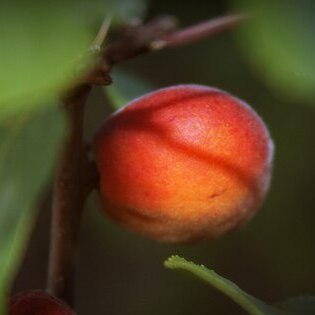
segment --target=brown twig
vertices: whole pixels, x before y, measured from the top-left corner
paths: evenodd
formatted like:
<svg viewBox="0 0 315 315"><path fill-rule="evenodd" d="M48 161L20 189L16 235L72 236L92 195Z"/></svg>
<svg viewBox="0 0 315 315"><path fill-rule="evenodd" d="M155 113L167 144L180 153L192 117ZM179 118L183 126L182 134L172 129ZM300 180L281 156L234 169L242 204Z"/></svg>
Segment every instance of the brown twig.
<svg viewBox="0 0 315 315"><path fill-rule="evenodd" d="M84 106L91 87L86 85L76 88L70 96L66 97L62 105L66 115L68 126L67 134L62 147L58 167L55 178L53 194L52 211L51 238L49 263L47 288L49 292L65 301L71 305L73 300L73 284L76 247L82 210L86 196L89 190L87 179L88 161L86 156L85 145L83 141L83 126Z"/></svg>
<svg viewBox="0 0 315 315"><path fill-rule="evenodd" d="M119 38L107 47L104 51L103 57L103 61L111 65L115 64L127 59L133 58L137 56L146 52L150 51L150 47L151 43L157 39L162 38L171 33L177 28L178 22L174 17L170 16L160 16L144 24L142 24L129 27L122 31Z"/></svg>
<svg viewBox="0 0 315 315"><path fill-rule="evenodd" d="M85 78L86 82L98 85L107 85L111 83L110 75L111 66L118 63L135 57L142 54L170 47L185 45L210 37L234 28L246 20L248 16L244 14L232 14L213 19L178 30L178 22L173 16L161 16L154 19L145 24L133 25L125 28L120 34L119 38L107 46L103 51L101 57L95 67Z"/></svg>
<svg viewBox="0 0 315 315"><path fill-rule="evenodd" d="M234 28L244 21L248 16L244 14L231 14L202 22L174 32L165 37L152 42L151 47L152 50L156 50L168 47L172 47L186 45L221 33Z"/></svg>

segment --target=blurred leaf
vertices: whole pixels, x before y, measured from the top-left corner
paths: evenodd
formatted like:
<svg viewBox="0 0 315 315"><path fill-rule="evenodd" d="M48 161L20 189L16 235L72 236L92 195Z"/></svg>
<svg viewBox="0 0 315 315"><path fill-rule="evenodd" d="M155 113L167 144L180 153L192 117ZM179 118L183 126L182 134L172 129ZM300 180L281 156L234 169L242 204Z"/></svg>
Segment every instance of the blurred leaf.
<svg viewBox="0 0 315 315"><path fill-rule="evenodd" d="M277 304L277 306L285 311L286 313L294 315L314 315L315 313L315 296L298 296L300 297L295 297L281 303Z"/></svg>
<svg viewBox="0 0 315 315"><path fill-rule="evenodd" d="M44 100L59 93L69 85L79 75L78 71L86 68L90 58L86 52L98 30L93 27L99 20L104 18L110 8L103 4L108 2L101 0L91 0L88 4L82 0L78 1L72 0L65 1L59 0L50 2L44 1L5 0L1 2L0 19L0 41L1 45L0 54L0 119L22 109L26 110L32 105L40 106L46 104Z"/></svg>
<svg viewBox="0 0 315 315"><path fill-rule="evenodd" d="M56 106L46 106L45 108L22 115L18 116L12 121L0 124L0 241L0 296L3 297L11 282L22 254L34 220L36 215L36 198L51 171L59 141L64 131L64 122L62 117ZM3 314L3 303L0 306L0 314Z"/></svg>
<svg viewBox="0 0 315 315"><path fill-rule="evenodd" d="M314 17L315 7L315 1L309 0L281 0L277 1L271 0L233 0L234 6L239 10L249 12L253 14L252 18L239 29L239 38L248 60L263 76L267 84L271 86L276 92L280 92L285 95L294 100L306 101L315 104L315 46L314 35L315 21Z"/></svg>
<svg viewBox="0 0 315 315"><path fill-rule="evenodd" d="M164 262L165 267L172 269L182 270L190 273L211 285L226 295L245 310L248 314L255 315L278 315L285 314L276 308L269 305L248 294L242 290L232 282L227 279L222 277L213 271L208 269L202 265L197 265L192 262L186 261L185 259L178 256L172 256Z"/></svg>
<svg viewBox="0 0 315 315"><path fill-rule="evenodd" d="M120 108L136 98L145 94L153 90L148 83L140 79L133 75L120 71L115 71L113 74L113 85L105 88L105 92L109 97L112 105L114 109Z"/></svg>

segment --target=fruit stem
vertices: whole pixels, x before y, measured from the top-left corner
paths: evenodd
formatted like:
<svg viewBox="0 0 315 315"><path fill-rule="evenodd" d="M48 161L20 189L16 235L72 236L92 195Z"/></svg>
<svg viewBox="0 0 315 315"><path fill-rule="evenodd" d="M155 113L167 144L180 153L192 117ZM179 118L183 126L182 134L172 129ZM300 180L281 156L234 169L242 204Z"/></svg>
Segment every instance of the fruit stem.
<svg viewBox="0 0 315 315"><path fill-rule="evenodd" d="M55 296L65 301L69 305L73 305L74 287L75 260L81 216L85 200L89 191L91 190L91 186L87 185L87 172L89 164L83 139L83 125L84 111L86 100L91 88L88 84L77 88L70 95L64 99L62 106L66 116L68 129L62 147L58 165L55 176L52 205L51 234L49 260L47 284L47 290Z"/></svg>

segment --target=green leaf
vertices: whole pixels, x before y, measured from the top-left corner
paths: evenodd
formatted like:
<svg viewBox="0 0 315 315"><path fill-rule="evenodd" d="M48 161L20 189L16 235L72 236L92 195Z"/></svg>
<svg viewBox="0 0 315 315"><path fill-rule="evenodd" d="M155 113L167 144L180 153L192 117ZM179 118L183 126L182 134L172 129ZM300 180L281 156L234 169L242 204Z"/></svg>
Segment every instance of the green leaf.
<svg viewBox="0 0 315 315"><path fill-rule="evenodd" d="M315 2L311 0L281 0L277 1L271 0L233 0L234 7L238 10L252 13L251 18L240 28L238 33L241 45L249 63L262 75L266 83L277 92L295 101L309 102L315 105L315 46L314 35L315 21L314 16Z"/></svg>
<svg viewBox="0 0 315 315"><path fill-rule="evenodd" d="M283 302L277 304L277 307L284 310L286 313L294 315L314 315L315 313L315 296L298 296L300 297L295 297Z"/></svg>
<svg viewBox="0 0 315 315"><path fill-rule="evenodd" d="M202 280L211 285L226 295L245 310L248 314L255 315L277 315L284 314L280 310L265 303L252 296L245 292L232 282L227 279L222 277L213 271L209 269L202 265L197 265L192 262L186 261L185 259L178 256L172 256L164 262L165 267L172 269L182 270L190 273Z"/></svg>
<svg viewBox="0 0 315 315"><path fill-rule="evenodd" d="M45 1L3 0L1 4L0 17L0 41L1 45L0 54L0 119L11 115L22 110L27 110L35 106L44 106L46 100L67 88L80 74L87 66L92 61L87 51L95 36L100 18L104 18L109 8L100 0L92 0L84 5L84 1L67 0Z"/></svg>
<svg viewBox="0 0 315 315"><path fill-rule="evenodd" d="M51 172L59 142L64 132L64 122L63 117L54 103L35 111L15 117L15 119L9 122L0 122L0 239L0 297L4 298L7 291L14 276L25 247L34 220L36 215L36 199ZM3 314L4 304L0 303L0 314Z"/></svg>
<svg viewBox="0 0 315 315"><path fill-rule="evenodd" d="M131 74L121 71L115 71L113 74L113 85L105 88L105 91L109 98L114 109L120 108L125 105L129 102L136 98L153 90L153 88L146 82Z"/></svg>

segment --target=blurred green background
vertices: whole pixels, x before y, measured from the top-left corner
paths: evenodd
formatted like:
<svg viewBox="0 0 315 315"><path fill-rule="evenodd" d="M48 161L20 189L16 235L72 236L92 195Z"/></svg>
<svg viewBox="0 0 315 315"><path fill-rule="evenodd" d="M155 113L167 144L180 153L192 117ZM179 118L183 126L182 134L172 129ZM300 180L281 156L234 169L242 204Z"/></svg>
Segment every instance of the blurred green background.
<svg viewBox="0 0 315 315"><path fill-rule="evenodd" d="M191 278L166 270L161 263L171 254L178 254L214 269L222 275L232 280L245 290L267 302L274 302L302 294L315 294L315 253L314 249L315 239L314 227L315 217L314 204L315 174L315 108L310 101L274 92L258 70L252 67L251 46L240 45L238 31L232 31L188 46L165 50L123 63L117 69L139 78L154 88L183 83L195 83L214 86L227 91L247 101L263 118L268 125L275 144L274 174L271 189L263 208L247 226L220 239L193 246L172 246L156 243L122 230L104 217L96 206L95 195L90 197L83 219L77 269L77 297L76 302L78 314L108 314L117 315L150 314L154 315L227 314L243 314L239 307L215 290ZM12 291L32 288L44 288L48 255L49 227L49 199L43 204L22 265ZM161 0L151 0L148 11L148 17L164 14L176 15L184 26L231 11L232 5L226 1L202 1L184 2ZM93 134L109 110L109 105L100 88L93 90L89 103L86 120L87 138Z"/></svg>

